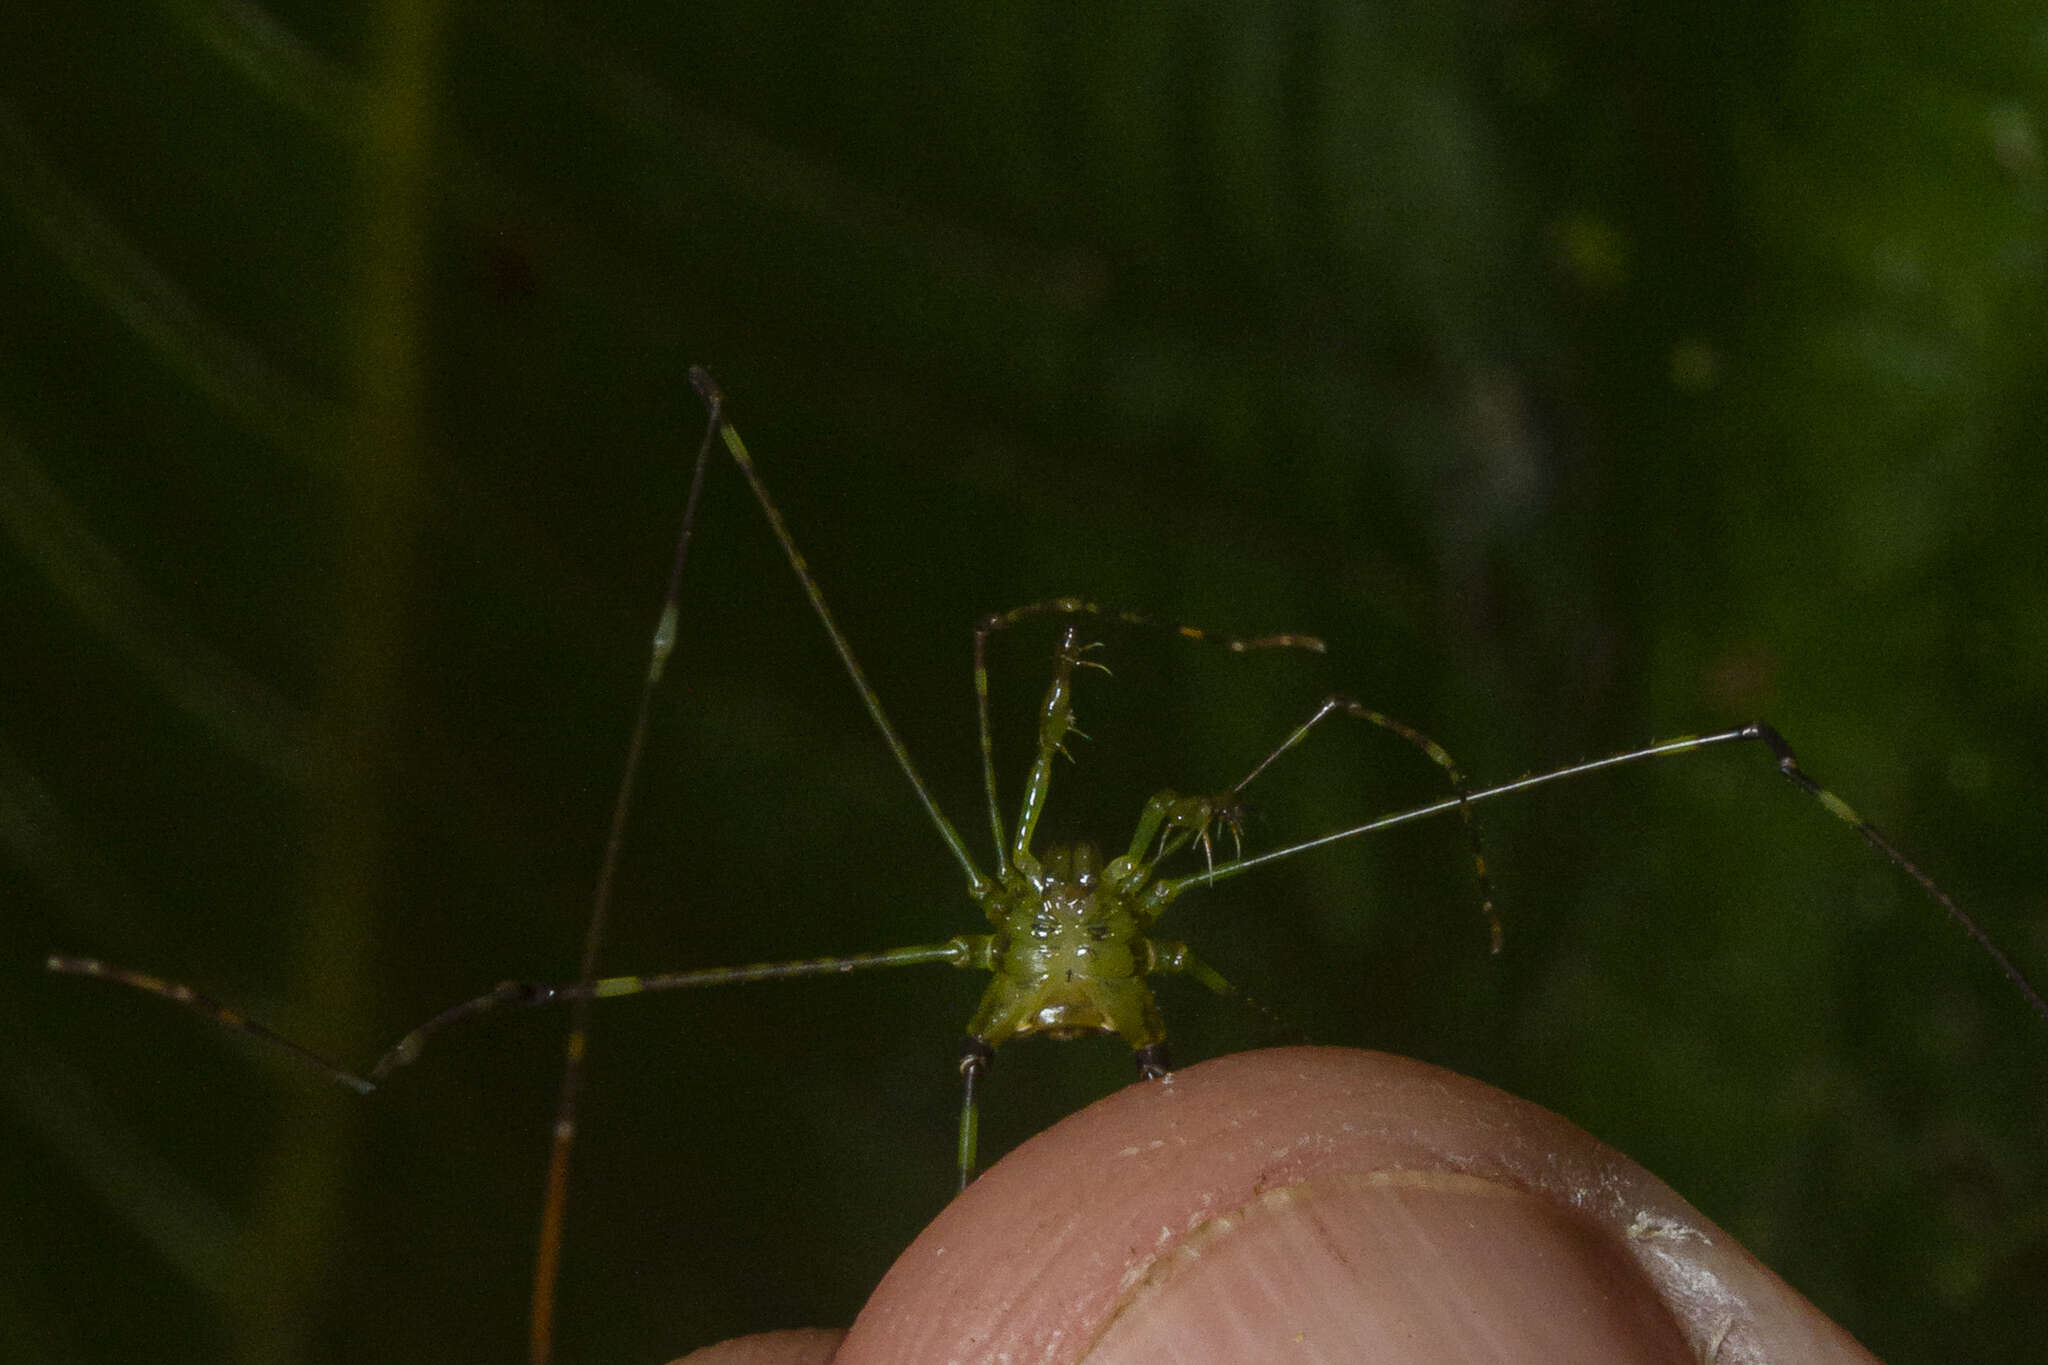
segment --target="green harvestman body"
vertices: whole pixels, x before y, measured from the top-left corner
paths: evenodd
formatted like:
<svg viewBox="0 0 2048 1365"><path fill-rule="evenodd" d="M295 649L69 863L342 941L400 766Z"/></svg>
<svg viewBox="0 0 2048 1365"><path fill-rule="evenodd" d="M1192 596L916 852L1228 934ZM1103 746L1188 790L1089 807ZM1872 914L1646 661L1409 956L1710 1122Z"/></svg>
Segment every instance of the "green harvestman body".
<svg viewBox="0 0 2048 1365"><path fill-rule="evenodd" d="M1275 649L1322 650L1322 642L1308 635L1221 636L1068 597L988 615L975 626L973 650L980 750L994 861L986 872L929 790L845 637L725 409L725 398L704 370L691 378L709 407L600 866L578 978L562 986L511 982L440 1012L400 1039L365 1074L351 1071L184 985L89 958L52 955L49 970L115 981L193 1008L220 1024L271 1043L351 1089L366 1094L414 1059L442 1030L500 1008L568 1004L571 1017L549 1163L533 1290L528 1354L539 1365L552 1358L554 1302L591 1011L598 1000L637 994L931 964L986 971L991 978L968 1024L959 1069L963 1081L956 1163L963 1188L976 1168L980 1092L997 1047L1019 1036L1113 1034L1130 1046L1142 1079L1168 1074L1167 1032L1148 980L1154 975L1186 975L1218 995L1240 996L1235 987L1182 943L1153 937L1151 927L1182 894L1336 842L1456 811L1468 834L1480 908L1495 952L1503 943L1473 807L1488 800L1636 761L1748 741L1763 746L1782 775L1844 823L1916 884L1984 950L2045 1021L2048 1006L2022 973L1942 888L1844 801L1809 776L1782 735L1763 722L1679 738L1476 790L1448 754L1422 732L1344 696L1328 696L1230 790L1202 796L1160 791L1145 803L1125 844L1108 852L1090 843L1037 847L1036 833L1050 795L1053 770L1076 728L1074 694L1083 671L1102 668L1076 622L1094 620L1164 630L1236 653ZM877 730L960 870L990 932L853 955L655 974L599 976L599 960L657 690L675 643L681 586L706 472L719 442L738 466ZM1441 800L1249 856L1238 847L1246 790L1279 759L1339 716L1363 721L1410 744L1439 769L1450 790ZM992 635L1041 616L1062 619L1051 680L1039 709L1034 755L1014 817L1006 823L995 777L986 646Z"/></svg>

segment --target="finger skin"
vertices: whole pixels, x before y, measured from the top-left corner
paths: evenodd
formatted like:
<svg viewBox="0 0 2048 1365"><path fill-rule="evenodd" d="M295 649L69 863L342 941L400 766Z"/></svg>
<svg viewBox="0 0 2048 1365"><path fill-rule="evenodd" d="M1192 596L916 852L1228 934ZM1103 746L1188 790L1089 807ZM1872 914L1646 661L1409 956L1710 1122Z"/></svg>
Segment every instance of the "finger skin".
<svg viewBox="0 0 2048 1365"><path fill-rule="evenodd" d="M1032 1140L986 1173L928 1227L890 1270L849 1333L834 1363L962 1361L1479 1361L1870 1362L1866 1352L1659 1181L1553 1114L1467 1078L1401 1058L1342 1049L1294 1048L1230 1056L1123 1090Z"/></svg>

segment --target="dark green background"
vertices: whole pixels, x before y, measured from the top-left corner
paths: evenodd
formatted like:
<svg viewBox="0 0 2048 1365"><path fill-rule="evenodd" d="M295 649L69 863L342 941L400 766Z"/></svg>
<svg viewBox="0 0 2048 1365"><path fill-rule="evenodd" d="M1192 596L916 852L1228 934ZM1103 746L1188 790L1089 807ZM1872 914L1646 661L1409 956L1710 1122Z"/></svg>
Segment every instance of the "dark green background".
<svg viewBox="0 0 2048 1365"><path fill-rule="evenodd" d="M1149 790L1226 786L1333 686L1421 725L1486 782L1757 715L1928 866L2038 978L2048 976L2048 712L2044 107L2048 23L2029 5L1196 4L587 5L25 4L0 20L0 789L7 1093L0 1357L33 1361L516 1360L562 1020L535 1015L481 1024L363 1101L152 1000L38 972L53 947L173 973L352 1059L498 979L569 976L698 413L684 367L708 363L939 796L980 847L967 628L980 612L1069 591L1223 630L1318 632L1330 657L1237 659L1146 633L1112 632L1048 828L1120 840ZM1644 1161L1892 1360L2025 1360L2048 1338L2048 1028L1910 885L1749 751L1726 750L1584 781L1484 810L1509 947L1488 958L1455 825L1422 826L1185 898L1170 928L1315 1039L1392 1049L1468 1071L1554 1108ZM561 1359L652 1362L731 1331L840 1320L948 1193L956 1039L977 984L934 970L619 1003L600 1019L568 1243ZM716 469L607 961L620 971L874 948L973 928L956 872L887 761L729 467ZM1259 786L1252 849L1436 795L1428 766L1363 728L1332 735ZM997 1153L1128 1078L1128 1054L1110 1043L1006 1051L988 1105ZM995 659L1005 783L1016 784L1051 635L1018 631ZM1168 986L1183 1061L1258 1042L1258 1018Z"/></svg>

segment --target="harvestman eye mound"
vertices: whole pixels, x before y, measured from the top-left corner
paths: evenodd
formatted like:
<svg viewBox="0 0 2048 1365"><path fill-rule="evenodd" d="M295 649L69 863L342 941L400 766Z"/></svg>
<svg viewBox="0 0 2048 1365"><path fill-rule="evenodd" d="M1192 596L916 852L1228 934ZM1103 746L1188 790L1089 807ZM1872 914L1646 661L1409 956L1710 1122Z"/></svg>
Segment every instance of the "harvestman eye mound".
<svg viewBox="0 0 2048 1365"><path fill-rule="evenodd" d="M1231 788L1211 793L1159 792L1143 803L1121 843L1040 845L1036 835L1067 740L1076 735L1076 691L1088 673L1103 670L1083 625L1163 631L1232 654L1271 650L1322 651L1322 641L1304 634L1221 635L1076 598L1057 598L985 616L973 629L972 654L982 775L992 853L985 867L934 798L862 668L726 411L726 399L705 370L690 375L708 408L597 877L581 965L575 980L557 985L509 982L437 1013L399 1040L365 1072L351 1071L185 985L88 957L51 955L50 971L113 981L182 1004L241 1034L260 1039L359 1093L374 1091L450 1026L499 1009L567 1004L570 1017L535 1266L529 1340L530 1360L543 1365L553 1354L555 1297L581 1084L595 1002L629 995L932 964L987 972L990 979L969 1020L961 1052L957 1171L962 1189L976 1172L981 1095L997 1048L1016 1037L1112 1034L1130 1046L1138 1076L1150 1080L1168 1075L1167 1029L1151 987L1153 976L1185 975L1220 996L1243 997L1185 943L1154 936L1153 927L1180 896L1340 841L1455 812L1467 831L1479 910L1496 953L1503 939L1474 810L1479 803L1641 760L1745 743L1762 750L1780 773L1914 883L1985 952L2045 1021L2048 1006L2022 973L1941 887L1848 804L1809 775L1782 734L1763 721L1670 740L1489 787L1473 788L1445 749L1413 727L1342 695L1326 696ZM707 471L720 444L738 468L878 733L959 871L986 929L933 942L840 956L651 974L601 976L600 957L657 691L675 643L681 587ZM1334 720L1358 720L1401 741L1438 769L1447 790L1442 799L1261 852L1242 852L1242 818L1248 789L1280 759ZM1057 641L1021 796L1006 818L996 776L987 653L990 636L1042 617L1058 622Z"/></svg>

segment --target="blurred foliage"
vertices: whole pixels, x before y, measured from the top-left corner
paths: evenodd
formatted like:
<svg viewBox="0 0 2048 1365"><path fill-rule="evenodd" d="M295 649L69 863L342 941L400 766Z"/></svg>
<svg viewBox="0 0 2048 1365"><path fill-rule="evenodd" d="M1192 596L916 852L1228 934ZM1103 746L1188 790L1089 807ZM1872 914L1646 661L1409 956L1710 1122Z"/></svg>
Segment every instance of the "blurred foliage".
<svg viewBox="0 0 2048 1365"><path fill-rule="evenodd" d="M495 980L569 975L698 414L684 367L710 364L880 688L957 822L979 828L966 628L982 611L1072 591L1224 630L1308 629L1333 641L1328 660L1238 659L1142 633L1111 633L1050 822L1115 842L1152 788L1226 786L1333 686L1422 725L1484 782L1755 715L1775 720L1818 773L1925 862L2038 979L2048 976L2048 707L2044 118L2048 25L2034 6L1418 4L708 6L22 2L0 12L0 833L5 833L7 1145L0 1357L43 1362L517 1359L561 1023L536 1015L481 1024L365 1102L151 1000L39 973L52 947L150 965L353 1059ZM1414 828L1186 898L1173 930L1319 1040L1390 1048L1462 1069L1553 1107L1645 1161L1889 1359L2027 1359L2048 1336L2048 1035L1985 959L1841 826L1738 749L1642 766L1485 809L1509 944L1489 959L1453 824ZM732 1331L848 1319L874 1278L946 1197L964 976L911 973L616 1004L600 1017L569 1236L562 1359L653 1361ZM969 928L954 869L894 773L729 469L716 471L608 960L621 971L875 948ZM1335 733L1261 782L1253 848L1436 795L1432 771L1382 736ZM993 1078L987 1142L997 1152L1127 1079L1129 1057L1111 1043L1007 1050ZM1014 784L1051 638L1019 631L995 660L1005 780ZM1183 1061L1258 1042L1258 1019L1169 990Z"/></svg>

